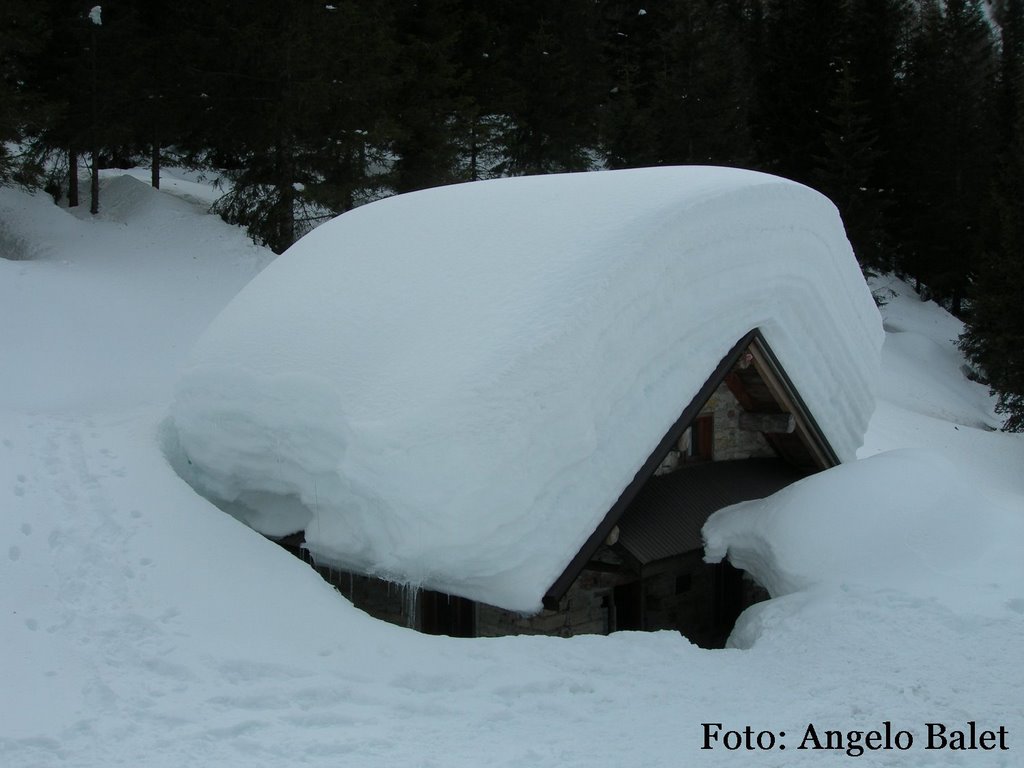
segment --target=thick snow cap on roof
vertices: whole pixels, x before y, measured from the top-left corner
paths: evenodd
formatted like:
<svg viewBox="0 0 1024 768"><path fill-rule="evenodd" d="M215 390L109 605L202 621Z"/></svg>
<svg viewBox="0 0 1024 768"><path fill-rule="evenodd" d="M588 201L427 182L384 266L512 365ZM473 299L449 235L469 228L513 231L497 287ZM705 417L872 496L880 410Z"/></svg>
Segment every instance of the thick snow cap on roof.
<svg viewBox="0 0 1024 768"><path fill-rule="evenodd" d="M171 421L188 481L260 532L278 536L304 529L308 546L317 560L526 612L540 609L541 599L732 345L752 328L760 328L840 459L853 459L874 406L873 389L882 338L880 319L831 202L807 187L771 176L732 168L682 167L502 179L451 186L398 196L351 211L307 235L251 282L210 326L178 383Z"/></svg>

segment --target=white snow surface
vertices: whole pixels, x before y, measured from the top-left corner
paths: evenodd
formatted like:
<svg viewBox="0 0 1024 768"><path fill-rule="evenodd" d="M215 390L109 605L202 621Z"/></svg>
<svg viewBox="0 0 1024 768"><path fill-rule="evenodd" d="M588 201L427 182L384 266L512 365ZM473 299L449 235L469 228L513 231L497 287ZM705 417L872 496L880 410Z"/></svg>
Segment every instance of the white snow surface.
<svg viewBox="0 0 1024 768"><path fill-rule="evenodd" d="M764 500L745 502L717 512L705 524L706 559L715 563L725 557L754 576L775 598L827 585L847 589L852 585L899 589L960 609L1001 611L1018 603L1024 580L1024 517L1020 494L1024 494L1019 437L990 431L999 423L986 387L967 378L964 360L956 345L964 324L929 302L923 302L905 282L891 276L873 278L869 286L884 304L883 374L879 386L880 403L860 455L866 459L811 476ZM732 640L743 643L740 629ZM756 620L758 608L747 619Z"/></svg>
<svg viewBox="0 0 1024 768"><path fill-rule="evenodd" d="M263 534L281 535L305 529L307 546L319 561L531 613L729 348L749 330L760 327L840 457L853 459L874 408L873 389L882 337L880 320L831 202L810 189L772 176L734 169L686 167L505 179L446 187L387 199L349 212L306 236L244 289L204 333L177 387L172 417L181 473L196 487Z"/></svg>
<svg viewBox="0 0 1024 768"><path fill-rule="evenodd" d="M0 370L6 373L2 386L3 402L23 408L59 408L70 411L102 403L111 409L144 403L166 403L172 391L174 377L196 338L223 307L224 298L237 292L273 255L254 246L239 230L203 213L209 205L158 192L130 175L105 175L101 182L101 208L98 217L89 217L87 204L74 211L55 208L47 195L27 196L10 189L0 189L0 220L15 240L25 243L29 261L0 261L0 303L9 317L0 351ZM60 354L38 340L41 334L62 338ZM25 371L34 375L12 376L10 371Z"/></svg>
<svg viewBox="0 0 1024 768"><path fill-rule="evenodd" d="M820 521L795 502L761 522L756 508L729 515L729 542L756 553L789 581L777 588L780 596L745 611L726 650L702 651L677 634L628 632L568 639L537 637L468 640L424 636L373 620L347 603L307 567L198 496L168 465L158 439L179 360L211 318L272 255L250 245L244 235L176 198L173 184L161 193L122 181L126 216L109 209L98 221L54 207L46 198L0 189L0 223L23 240L34 260L0 264L0 597L0 765L21 768L227 768L439 766L708 766L1019 767L1022 763L1024 583L1003 552L1024 549L1024 437L988 431L992 401L952 365L957 322L892 277L883 282L900 295L882 308L887 333L879 402L859 455L876 458L831 470L792 490L791 500L816 497ZM915 736L908 751L869 751L851 761L843 750L797 750L807 725L845 732L880 728L885 720ZM928 721L964 730L970 720L983 729L1007 728L1007 751L925 750ZM701 750L704 722L785 732L786 751ZM907 333L937 342L936 355L904 355L908 346L889 342ZM837 560L837 575L822 562L825 553Z"/></svg>
<svg viewBox="0 0 1024 768"><path fill-rule="evenodd" d="M811 476L763 500L745 502L717 512L704 528L707 560L718 563L727 553L731 563L748 572L775 597L823 586L846 587L853 584L883 589L898 583L906 592L976 610L991 604L998 612L1017 596L1024 581L1024 562L1019 547L1024 538L1024 521L1019 507L974 488L948 459L932 451L920 448L891 451ZM1003 582L993 583L989 575L994 571L1004 574Z"/></svg>

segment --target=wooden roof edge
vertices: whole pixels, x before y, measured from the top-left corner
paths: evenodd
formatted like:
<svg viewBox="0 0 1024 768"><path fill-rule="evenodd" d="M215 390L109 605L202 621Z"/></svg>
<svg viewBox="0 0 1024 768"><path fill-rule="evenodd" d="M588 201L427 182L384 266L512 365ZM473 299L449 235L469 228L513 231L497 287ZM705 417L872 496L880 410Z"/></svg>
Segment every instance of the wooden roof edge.
<svg viewBox="0 0 1024 768"><path fill-rule="evenodd" d="M766 374L771 380L766 382L771 388L781 390L783 406L797 417L798 429L818 463L820 469L826 469L841 464L840 459L775 354L759 329L754 329L752 343L755 355L755 363L766 369L762 371L762 378Z"/></svg>
<svg viewBox="0 0 1024 768"><path fill-rule="evenodd" d="M543 599L544 607L556 611L560 601L609 534L642 487L654 473L664 456L679 439L710 397L724 380L745 350L754 347L756 361L788 401L784 405L797 416L809 448L823 469L840 464L840 460L776 355L758 327L754 328L734 344L650 455L632 480L565 569L548 590Z"/></svg>
<svg viewBox="0 0 1024 768"><path fill-rule="evenodd" d="M706 381L646 460L611 508L561 574L549 588L543 599L543 604L546 609L556 610L561 599L617 523L626 509L646 482L652 476L671 447L676 443L735 364L743 352L758 338L762 339L759 329L755 328L740 338L726 354ZM776 365L779 361L771 355Z"/></svg>

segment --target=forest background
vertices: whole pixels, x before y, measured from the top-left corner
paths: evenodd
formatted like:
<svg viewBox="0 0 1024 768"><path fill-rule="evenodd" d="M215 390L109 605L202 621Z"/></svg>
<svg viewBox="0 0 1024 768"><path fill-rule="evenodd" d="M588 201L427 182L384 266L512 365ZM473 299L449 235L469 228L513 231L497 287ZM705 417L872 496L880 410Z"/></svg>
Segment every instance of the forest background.
<svg viewBox="0 0 1024 768"><path fill-rule="evenodd" d="M110 0L100 6L66 0L5 0L0 22L0 182L43 187L62 205L79 205L79 167L91 168L91 210L99 210L98 169L151 163L154 187L163 162L210 170L225 178L225 194L214 207L226 220L245 226L253 239L280 253L317 223L375 198L444 184L503 176L675 164L731 165L762 170L806 183L828 195L839 208L864 271L894 271L913 279L923 297L937 300L968 323L960 344L999 398L1008 430L1024 431L1024 0L332 0Z"/></svg>

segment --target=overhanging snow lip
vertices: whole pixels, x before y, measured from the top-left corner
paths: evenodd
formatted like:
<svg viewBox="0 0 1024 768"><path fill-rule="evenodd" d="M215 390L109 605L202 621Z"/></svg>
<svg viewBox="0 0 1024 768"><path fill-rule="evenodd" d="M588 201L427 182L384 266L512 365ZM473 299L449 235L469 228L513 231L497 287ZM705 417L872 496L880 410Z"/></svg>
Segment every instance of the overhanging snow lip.
<svg viewBox="0 0 1024 768"><path fill-rule="evenodd" d="M841 463L838 456L815 420L759 328L754 328L741 337L726 354L656 447L584 544L544 595L542 601L544 608L557 609L559 602L610 533L646 482L652 477L664 456L679 439L713 393L725 379L744 351L753 345L760 351L764 362L789 399L798 417L805 425L822 469Z"/></svg>

